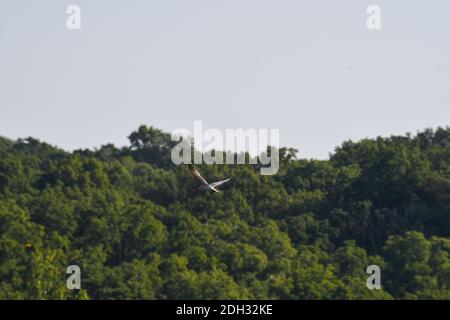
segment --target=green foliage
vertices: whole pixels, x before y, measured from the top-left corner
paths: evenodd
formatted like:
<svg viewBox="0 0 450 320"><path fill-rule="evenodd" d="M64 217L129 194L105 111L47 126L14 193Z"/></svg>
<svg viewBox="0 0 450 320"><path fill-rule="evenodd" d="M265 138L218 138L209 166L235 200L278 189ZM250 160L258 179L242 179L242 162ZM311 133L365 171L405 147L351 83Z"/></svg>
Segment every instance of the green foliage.
<svg viewBox="0 0 450 320"><path fill-rule="evenodd" d="M194 183L186 165L176 166L170 162L170 151L176 142L170 141L170 135L152 127L142 126L129 136L130 146L119 149L110 144L95 150L77 150L69 154L32 138L14 141L0 137L0 299L450 299L450 129L425 130L414 137L409 135L345 142L325 161L297 159L295 149L280 148L280 172L274 176L260 176L257 165L204 165L199 168L210 180L232 177L232 181L221 194L204 194L190 193ZM66 289L66 267L72 264L80 265L82 272L82 290L74 291ZM373 264L381 266L381 290L368 290L366 267Z"/></svg>

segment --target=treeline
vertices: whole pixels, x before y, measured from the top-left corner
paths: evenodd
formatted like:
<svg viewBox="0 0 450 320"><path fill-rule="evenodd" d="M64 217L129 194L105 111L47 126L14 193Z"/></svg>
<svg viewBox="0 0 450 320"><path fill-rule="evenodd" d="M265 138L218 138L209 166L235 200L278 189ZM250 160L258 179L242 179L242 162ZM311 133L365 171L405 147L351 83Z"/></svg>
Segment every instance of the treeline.
<svg viewBox="0 0 450 320"><path fill-rule="evenodd" d="M221 194L199 194L190 192L195 184L186 165L174 166L170 160L171 143L170 135L152 127L142 126L129 136L130 146L121 148L108 144L96 150L79 150L69 153L32 138L14 141L0 137L0 299L450 299L450 128L429 129L412 136L396 136L343 143L326 161L297 159L293 149L280 148L280 172L274 176L261 176L257 167L252 165L203 165L198 168L212 181L232 176L232 180ZM68 290L66 268L73 264L80 266L82 273L82 290ZM382 290L368 290L366 267L373 264L380 266Z"/></svg>

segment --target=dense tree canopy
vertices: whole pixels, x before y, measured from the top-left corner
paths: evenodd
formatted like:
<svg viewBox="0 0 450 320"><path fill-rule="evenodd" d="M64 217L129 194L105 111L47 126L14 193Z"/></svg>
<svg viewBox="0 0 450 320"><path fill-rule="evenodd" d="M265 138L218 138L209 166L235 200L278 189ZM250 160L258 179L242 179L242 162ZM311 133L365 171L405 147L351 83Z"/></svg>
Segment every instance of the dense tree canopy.
<svg viewBox="0 0 450 320"><path fill-rule="evenodd" d="M191 193L194 182L186 165L174 166L170 160L170 151L174 144L168 134L152 127L142 126L129 136L131 146L122 148L109 144L97 150L79 150L69 153L32 138L13 141L0 137L0 299L367 299L450 299L450 129L427 130L414 136L398 136L345 142L325 161L297 159L294 149L281 149L280 172L273 176L261 176L256 165L200 165L200 170L212 181L232 176L232 181L221 194ZM82 290L69 290L66 286L66 267L72 264L79 265L82 271ZM382 290L368 290L366 267L373 264L380 266L382 273Z"/></svg>

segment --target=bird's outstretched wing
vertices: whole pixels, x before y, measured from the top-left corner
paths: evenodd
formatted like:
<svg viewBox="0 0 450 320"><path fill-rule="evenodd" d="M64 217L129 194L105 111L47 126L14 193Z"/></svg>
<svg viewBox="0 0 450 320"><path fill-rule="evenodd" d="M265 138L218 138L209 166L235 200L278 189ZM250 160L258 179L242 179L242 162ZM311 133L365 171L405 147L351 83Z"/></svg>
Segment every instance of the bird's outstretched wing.
<svg viewBox="0 0 450 320"><path fill-rule="evenodd" d="M219 186L231 180L231 178L228 178L228 179L217 181L210 184L211 187L214 188Z"/></svg>
<svg viewBox="0 0 450 320"><path fill-rule="evenodd" d="M196 167L191 164L189 164L189 169L191 170L191 174L197 179L204 185L208 185L207 181L203 178L197 169Z"/></svg>

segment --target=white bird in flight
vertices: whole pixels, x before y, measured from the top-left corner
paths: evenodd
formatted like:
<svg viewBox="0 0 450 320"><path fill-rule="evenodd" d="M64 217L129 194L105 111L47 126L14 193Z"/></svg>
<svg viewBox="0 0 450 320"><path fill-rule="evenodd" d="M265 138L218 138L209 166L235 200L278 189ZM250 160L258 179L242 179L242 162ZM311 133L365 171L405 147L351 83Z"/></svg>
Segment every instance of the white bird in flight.
<svg viewBox="0 0 450 320"><path fill-rule="evenodd" d="M191 171L191 173L201 184L192 190L192 192L199 191L212 191L217 193L221 192L215 188L231 180L231 178L210 183L209 183L204 179L196 168L191 164L189 164L189 167Z"/></svg>

